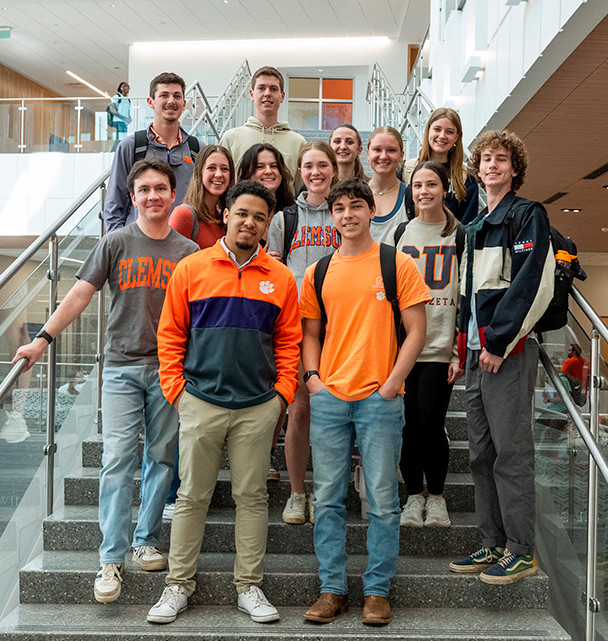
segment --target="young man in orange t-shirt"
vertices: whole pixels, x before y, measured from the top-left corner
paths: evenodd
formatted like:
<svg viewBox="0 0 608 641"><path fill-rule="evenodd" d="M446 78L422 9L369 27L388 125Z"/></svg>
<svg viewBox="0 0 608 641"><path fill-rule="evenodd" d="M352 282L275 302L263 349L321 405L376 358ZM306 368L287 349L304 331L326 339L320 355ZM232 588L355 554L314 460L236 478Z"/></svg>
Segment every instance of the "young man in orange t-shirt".
<svg viewBox="0 0 608 641"><path fill-rule="evenodd" d="M346 528L344 500L347 492L353 444L356 438L362 458L367 496L370 502L368 537L369 562L363 577L364 608L363 623L381 625L389 623L391 618L388 597L390 582L396 570L399 551L399 525L400 515L397 474L403 427L403 383L425 343L426 331L425 303L431 298L412 257L399 252L396 256L397 297L407 337L400 349L397 342L392 307L386 296L380 267L380 246L370 236L370 222L375 213L373 194L367 184L357 178L339 182L330 192L328 202L335 225L342 237L342 245L331 258L323 285L322 296L327 318L325 340L321 346L321 314L314 286L314 265L308 268L303 282L300 303L303 326L302 357L311 405L310 437L314 467L315 549L320 566L321 597L304 615L309 620L326 624L348 609L346 565Z"/></svg>

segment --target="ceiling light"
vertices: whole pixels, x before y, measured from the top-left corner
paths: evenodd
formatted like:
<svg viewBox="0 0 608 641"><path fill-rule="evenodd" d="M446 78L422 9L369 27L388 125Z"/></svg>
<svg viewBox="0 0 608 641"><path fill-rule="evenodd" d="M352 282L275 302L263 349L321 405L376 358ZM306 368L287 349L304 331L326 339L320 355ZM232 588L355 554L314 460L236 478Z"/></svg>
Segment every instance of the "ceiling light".
<svg viewBox="0 0 608 641"><path fill-rule="evenodd" d="M107 98L111 98L108 93L104 92L87 81L83 79L74 73L70 71L66 71L67 74L80 82L96 92L102 96Z"/></svg>
<svg viewBox="0 0 608 641"><path fill-rule="evenodd" d="M578 208L562 208L563 213L564 212L571 213L578 213L582 211L582 209Z"/></svg>
<svg viewBox="0 0 608 641"><path fill-rule="evenodd" d="M601 231L606 233L607 231L608 233L608 228L604 227L603 228L602 226Z"/></svg>
<svg viewBox="0 0 608 641"><path fill-rule="evenodd" d="M604 189L608 189L608 185L604 185L603 187Z"/></svg>

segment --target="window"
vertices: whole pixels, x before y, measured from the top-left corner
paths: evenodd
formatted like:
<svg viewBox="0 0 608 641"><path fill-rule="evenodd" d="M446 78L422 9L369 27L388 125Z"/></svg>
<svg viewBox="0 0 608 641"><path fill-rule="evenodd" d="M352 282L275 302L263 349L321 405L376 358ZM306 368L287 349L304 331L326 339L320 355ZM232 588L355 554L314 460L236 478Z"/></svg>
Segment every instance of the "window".
<svg viewBox="0 0 608 641"><path fill-rule="evenodd" d="M295 129L322 129L329 130L342 123L352 121L353 91L353 79L326 78L316 77L289 77L289 95L288 106L290 126Z"/></svg>

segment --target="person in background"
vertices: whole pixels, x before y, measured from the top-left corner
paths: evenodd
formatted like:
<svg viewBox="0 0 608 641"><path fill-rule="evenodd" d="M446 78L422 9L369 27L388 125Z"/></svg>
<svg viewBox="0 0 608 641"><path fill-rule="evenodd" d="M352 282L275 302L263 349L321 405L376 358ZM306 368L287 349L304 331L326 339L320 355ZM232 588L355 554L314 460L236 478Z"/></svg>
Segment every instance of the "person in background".
<svg viewBox="0 0 608 641"><path fill-rule="evenodd" d="M338 166L338 179L341 180L352 177L359 178L366 181L369 180L365 173L360 159L360 155L362 151L362 139L357 129L351 123L343 123L334 128L331 133L329 143L336 155Z"/></svg>
<svg viewBox="0 0 608 641"><path fill-rule="evenodd" d="M446 205L458 220L464 224L468 224L477 216L479 209L479 189L478 184L474 176L468 172L464 164L463 132L460 117L455 110L448 108L439 108L432 113L426 125L421 149L417 158L410 159L404 164L402 179L405 183L409 184L411 174L415 166L420 162L432 160L443 165L448 173L450 187L445 199ZM408 218L414 218L415 210L411 189L407 188L406 193L406 205Z"/></svg>
<svg viewBox="0 0 608 641"><path fill-rule="evenodd" d="M570 343L567 353L568 357L562 365L561 370L563 373L571 375L581 381L584 390L586 391L588 386L588 378L590 370L590 362L582 357L582 351L580 345L577 343Z"/></svg>
<svg viewBox="0 0 608 641"><path fill-rule="evenodd" d="M396 244L397 249L412 256L433 298L426 307L427 321L426 343L405 382L405 422L400 467L408 495L401 517L401 525L412 527L447 527L451 525L443 493L449 463L449 442L445 427L448 406L454 382L464 375L464 370L459 367L456 324L459 301L460 276L457 235L460 224L444 203L449 187L448 176L444 166L431 160L418 164L411 176L411 186L417 216L407 224ZM423 495L425 477L429 497ZM461 238L464 239L464 230L460 230Z"/></svg>
<svg viewBox="0 0 608 641"><path fill-rule="evenodd" d="M374 195L375 207L375 215L371 222L370 231L374 240L381 243L390 242L398 225L407 220L405 204L405 194L406 186L396 175L396 170L404 155L403 139L397 130L389 126L377 127L370 135L368 142L367 151L368 162L372 170L372 176L369 183Z"/></svg>
<svg viewBox="0 0 608 641"><path fill-rule="evenodd" d="M326 200L332 186L337 180L338 167L335 153L325 141L311 141L302 147L298 160L298 166L305 188L297 197L297 223L285 264L293 271L299 289L307 267L339 246L339 239ZM304 484L306 469L310 455L309 432L310 411L308 390L302 378L303 371L300 366L299 383L294 402L289 406L289 420L285 438L285 453L291 488L291 493L282 514L283 522L297 524L306 522L306 505L309 509L309 519L314 523L314 515L311 498L307 501ZM281 261L284 247L285 218L279 213L271 222L268 237L269 254Z"/></svg>
<svg viewBox="0 0 608 641"><path fill-rule="evenodd" d="M222 219L227 191L234 183L235 174L234 165L230 152L226 148L216 145L206 145L199 153L194 164L194 171L182 203L173 210L169 220L170 226L187 238L194 240L201 249L211 246L225 234L225 226Z"/></svg>
<svg viewBox="0 0 608 641"><path fill-rule="evenodd" d="M112 98L110 109L113 116L113 124L117 131L116 140L112 148L112 152L116 150L119 141L126 137L128 126L132 122L131 113L131 101L128 97L130 87L127 82L121 82L118 87L116 93Z"/></svg>

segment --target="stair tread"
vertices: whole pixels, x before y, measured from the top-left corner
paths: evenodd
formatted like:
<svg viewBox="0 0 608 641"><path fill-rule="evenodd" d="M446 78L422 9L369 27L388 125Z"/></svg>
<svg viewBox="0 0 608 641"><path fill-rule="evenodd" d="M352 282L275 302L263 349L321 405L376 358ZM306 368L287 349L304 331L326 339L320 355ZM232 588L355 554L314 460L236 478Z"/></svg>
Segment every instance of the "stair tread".
<svg viewBox="0 0 608 641"><path fill-rule="evenodd" d="M472 485L472 479L470 473L465 473L449 472L446 477L446 485L457 484ZM94 479L98 478L101 468L84 467L79 473L66 475L66 478L72 479L77 478ZM220 469L218 475L218 481L223 482L230 480L230 470L224 469ZM269 484L276 484L280 483L287 484L290 482L284 473L280 481L270 481ZM306 471L306 480L312 482L312 471ZM141 470L135 472L135 479L141 479Z"/></svg>
<svg viewBox="0 0 608 641"><path fill-rule="evenodd" d="M47 551L30 561L21 572L84 572L95 574L98 568L98 551ZM458 574L449 571L448 564L454 557L421 557L404 555L399 557L396 575L415 577L441 577L447 580L477 579L476 575ZM314 554L278 554L268 553L265 557L264 565L266 574L289 574L318 573L318 562ZM198 572L233 572L234 553L207 553L199 555L197 567ZM367 555L350 554L348 558L348 571L361 576L367 565ZM131 571L141 573L142 571L132 563L130 555L125 560L127 572ZM528 579L545 581L547 577L539 570L539 576Z"/></svg>
<svg viewBox="0 0 608 641"><path fill-rule="evenodd" d="M146 622L145 618L150 605L126 605L114 603L109 604L56 605L38 604L21 605L0 623L0 638L11 633L17 638L21 636L30 639L33 632L50 639L68 639L99 638L110 639L143 638L159 641L171 638L192 639L272 639L348 639L352 641L406 639L410 641L461 639L475 638L481 641L493 641L515 639L522 641L548 640L565 641L571 639L545 610L520 610L498 611L489 609L445 608L393 608L391 626L378 628L361 626L361 608L353 607L329 626L320 626L303 621L303 607L280 606L281 621L273 624L263 625L255 623L233 606L192 606L180 615L176 621L168 626L153 625Z"/></svg>
<svg viewBox="0 0 608 641"><path fill-rule="evenodd" d="M45 518L46 522L78 521L83 522L98 522L98 507L94 505L67 505L58 509L51 515ZM235 512L234 507L209 507L207 522L212 523L224 524L229 523L234 524ZM452 522L452 527L476 527L475 514L471 512L450 512L450 518ZM282 507L271 507L269 509L269 524L280 524L288 528L297 528L301 525L286 524L282 522ZM368 521L361 518L359 514L348 510L345 517L349 525L367 527ZM132 506L132 521L136 520L138 506ZM312 525L306 523L302 526Z"/></svg>

